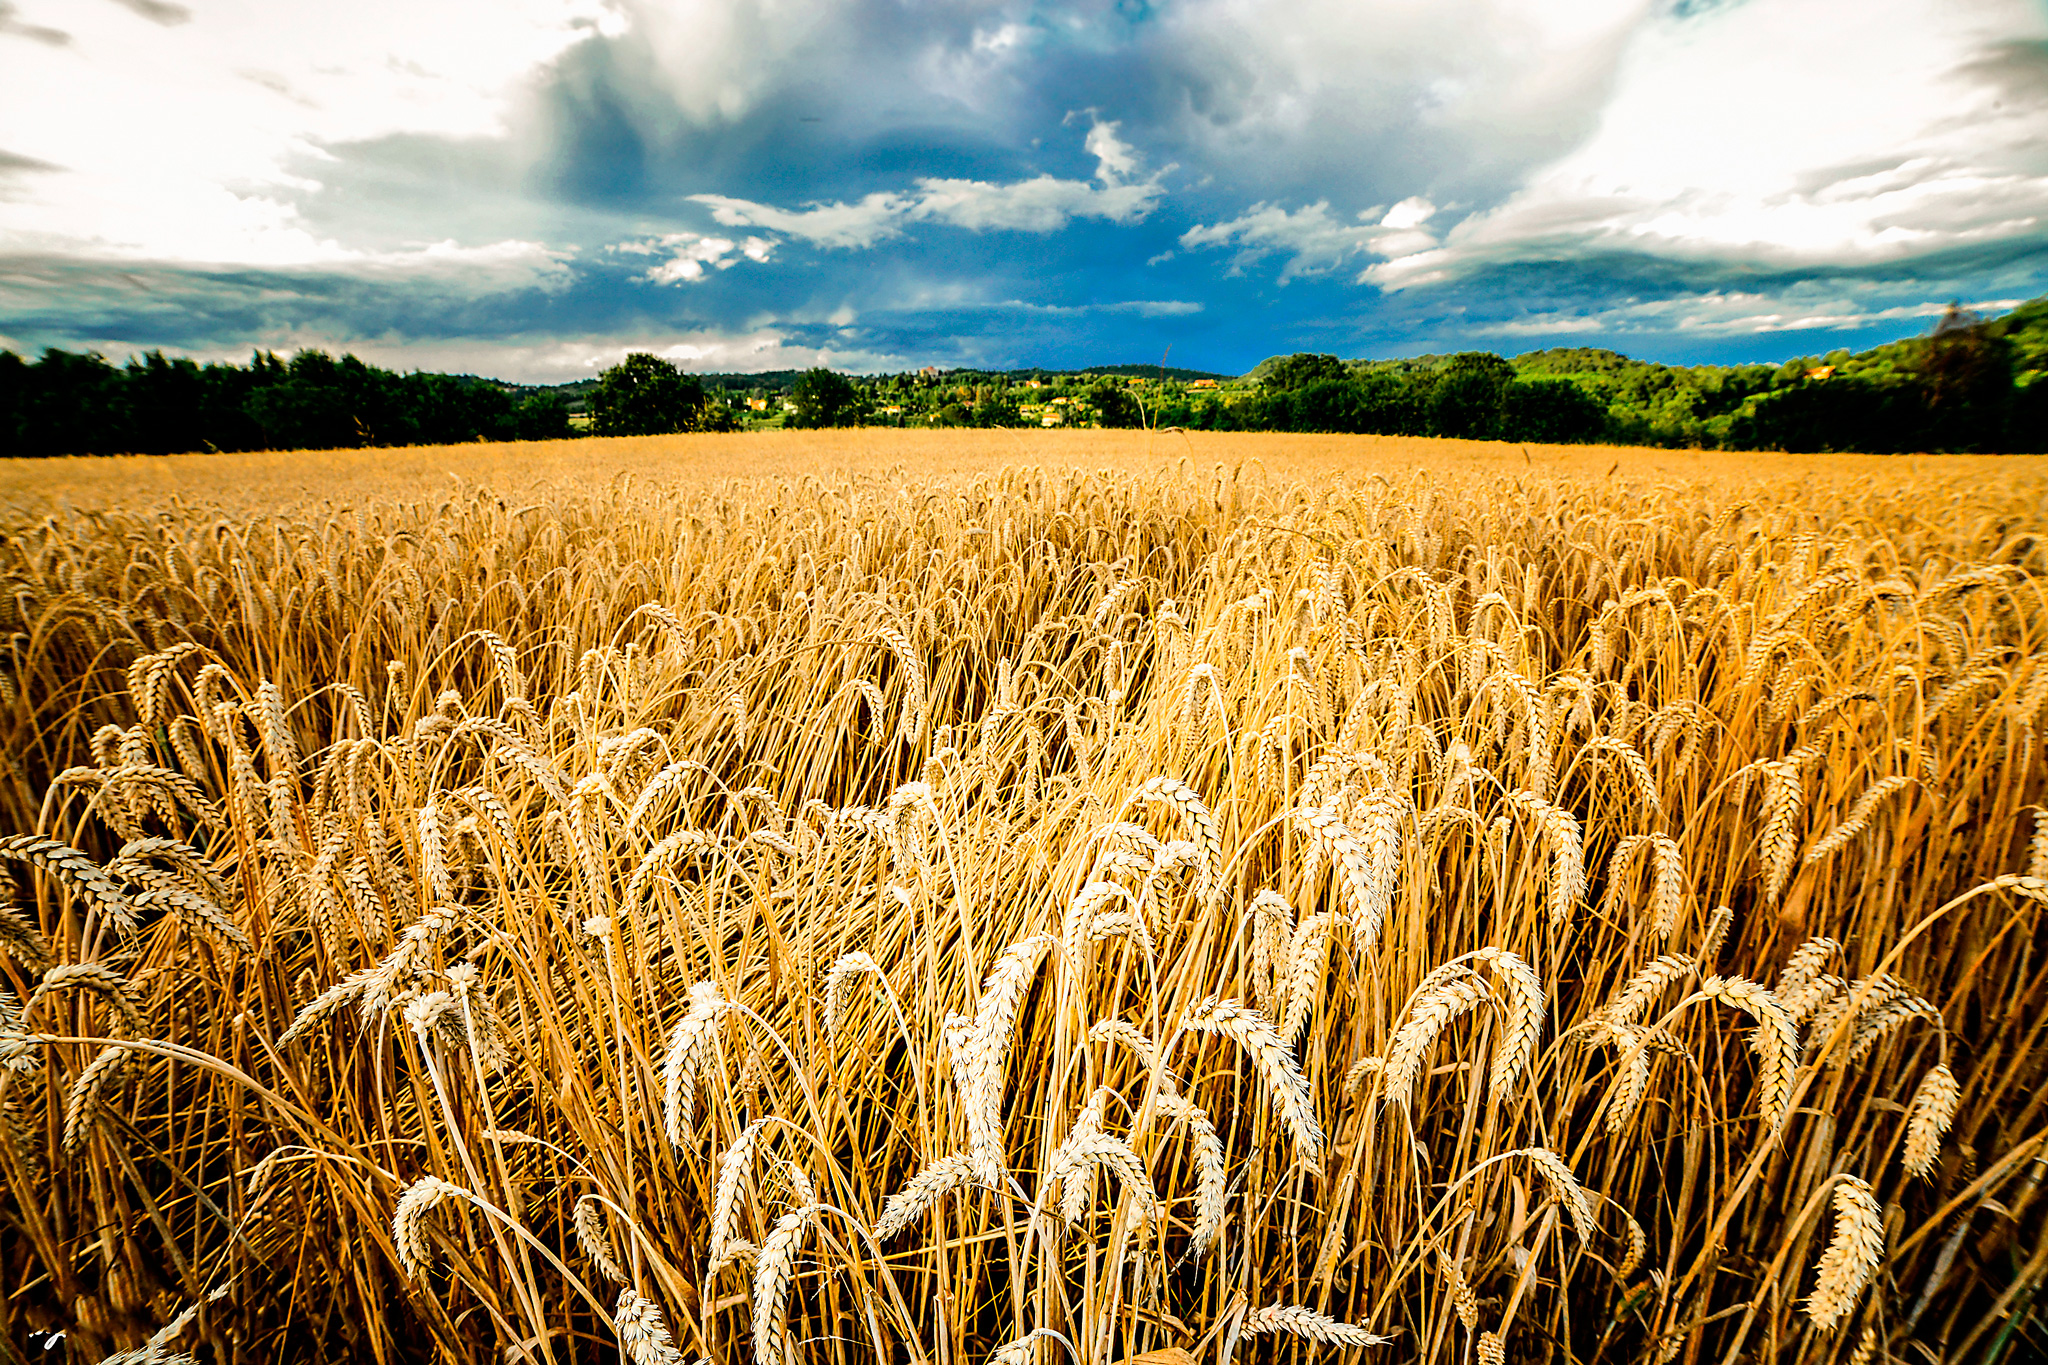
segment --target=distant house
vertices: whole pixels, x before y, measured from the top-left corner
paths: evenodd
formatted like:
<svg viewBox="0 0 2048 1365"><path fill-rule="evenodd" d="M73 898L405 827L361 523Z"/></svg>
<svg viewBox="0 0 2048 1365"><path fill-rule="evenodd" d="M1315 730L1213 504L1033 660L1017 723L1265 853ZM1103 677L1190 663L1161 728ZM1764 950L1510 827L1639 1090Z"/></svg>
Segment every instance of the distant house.
<svg viewBox="0 0 2048 1365"><path fill-rule="evenodd" d="M1211 379L1198 379L1191 382L1188 387L1192 390L1216 390L1219 386L1218 381Z"/></svg>
<svg viewBox="0 0 2048 1365"><path fill-rule="evenodd" d="M1036 379L1025 380L1025 387L1033 390L1041 388L1043 386L1041 381Z"/></svg>
<svg viewBox="0 0 2048 1365"><path fill-rule="evenodd" d="M1130 387L1137 387L1149 385L1152 381L1148 378L1136 376L1132 376L1127 380Z"/></svg>
<svg viewBox="0 0 2048 1365"><path fill-rule="evenodd" d="M902 414L904 410L902 406L898 405L891 405L880 408L879 412L884 415L894 416Z"/></svg>
<svg viewBox="0 0 2048 1365"><path fill-rule="evenodd" d="M765 398L751 398L747 400L747 406L750 410L757 411L766 411L768 407L768 400Z"/></svg>
<svg viewBox="0 0 2048 1365"><path fill-rule="evenodd" d="M1805 379L1824 380L1833 377L1837 367L1830 365L1809 368L1805 373Z"/></svg>

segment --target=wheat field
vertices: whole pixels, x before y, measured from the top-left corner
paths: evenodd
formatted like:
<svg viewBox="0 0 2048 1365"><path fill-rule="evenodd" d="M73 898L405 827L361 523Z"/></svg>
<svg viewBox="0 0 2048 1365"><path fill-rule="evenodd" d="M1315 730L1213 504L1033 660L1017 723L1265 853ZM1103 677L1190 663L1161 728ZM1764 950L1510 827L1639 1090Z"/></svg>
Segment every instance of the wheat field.
<svg viewBox="0 0 2048 1365"><path fill-rule="evenodd" d="M2009 1361L2048 1351L2037 1295L2048 1273L2048 839L2040 733L2048 700L2048 461L1820 458L1142 433L840 434L13 465L0 472L0 737L4 1272L0 1341L13 1356L98 1361L994 1362Z"/></svg>

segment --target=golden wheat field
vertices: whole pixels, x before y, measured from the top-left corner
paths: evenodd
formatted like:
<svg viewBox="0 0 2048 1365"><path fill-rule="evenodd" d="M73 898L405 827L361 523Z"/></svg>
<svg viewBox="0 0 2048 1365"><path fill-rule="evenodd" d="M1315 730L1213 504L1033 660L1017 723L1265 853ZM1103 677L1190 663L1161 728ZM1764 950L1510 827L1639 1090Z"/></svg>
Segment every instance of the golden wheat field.
<svg viewBox="0 0 2048 1365"><path fill-rule="evenodd" d="M1719 455L1308 437L854 433L12 465L0 470L2 1109L1 1338L15 1357L97 1361L1082 1365L1256 1362L2017 1361L2047 1352L2048 779L2048 461Z"/></svg>

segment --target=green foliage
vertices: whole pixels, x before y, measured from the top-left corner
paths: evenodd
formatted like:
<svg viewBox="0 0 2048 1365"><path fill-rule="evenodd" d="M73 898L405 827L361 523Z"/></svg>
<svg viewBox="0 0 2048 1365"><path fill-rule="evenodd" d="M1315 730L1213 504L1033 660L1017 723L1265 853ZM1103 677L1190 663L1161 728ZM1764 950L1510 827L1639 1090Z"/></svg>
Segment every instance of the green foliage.
<svg viewBox="0 0 2048 1365"><path fill-rule="evenodd" d="M1330 354L1297 353L1263 362L1253 372L1253 377L1258 378L1269 392L1297 390L1319 382L1341 381L1347 378L1347 369L1339 358Z"/></svg>
<svg viewBox="0 0 2048 1365"><path fill-rule="evenodd" d="M569 434L566 408L552 395L534 395L521 405L503 385L470 377L385 371L352 357L305 350L289 361L258 351L247 366L196 363L151 352L117 368L98 355L51 350L32 363L10 353L0 353L0 454L20 456L346 447L548 438Z"/></svg>
<svg viewBox="0 0 2048 1365"><path fill-rule="evenodd" d="M693 376L682 373L674 365L650 353L631 353L618 365L605 371L590 399L593 432L600 435L654 435L693 430L697 427L706 399L703 385Z"/></svg>
<svg viewBox="0 0 2048 1365"><path fill-rule="evenodd" d="M813 368L798 379L790 394L797 407L787 423L792 427L817 428L859 425L865 406L858 391L849 379L828 369Z"/></svg>
<svg viewBox="0 0 2048 1365"><path fill-rule="evenodd" d="M1430 435L1474 439L1500 439L1504 433L1506 394L1515 377L1513 366L1503 358L1489 353L1468 352L1452 356L1437 374L1426 401Z"/></svg>
<svg viewBox="0 0 2048 1365"><path fill-rule="evenodd" d="M1144 416L1139 403L1125 385L1106 380L1093 385L1086 394L1086 401L1094 410L1100 425L1106 428L1135 428L1144 425Z"/></svg>
<svg viewBox="0 0 2048 1365"><path fill-rule="evenodd" d="M1596 442L1605 436L1609 423L1608 406L1585 386L1568 378L1515 378L1505 389L1503 400L1503 438L1514 441L1556 444Z"/></svg>

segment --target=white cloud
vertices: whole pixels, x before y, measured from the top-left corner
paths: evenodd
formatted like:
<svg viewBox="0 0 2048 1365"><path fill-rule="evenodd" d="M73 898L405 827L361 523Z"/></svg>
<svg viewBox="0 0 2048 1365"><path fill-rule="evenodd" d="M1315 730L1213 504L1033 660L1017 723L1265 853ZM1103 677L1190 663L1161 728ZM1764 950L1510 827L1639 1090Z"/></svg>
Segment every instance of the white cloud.
<svg viewBox="0 0 2048 1365"><path fill-rule="evenodd" d="M639 279L658 284L674 284L705 279L706 267L723 271L738 265L743 259L765 264L770 260L775 243L773 239L751 235L740 241L690 232L677 232L654 238L618 243L608 249L613 252L636 255L666 255L668 259L642 273Z"/></svg>
<svg viewBox="0 0 2048 1365"><path fill-rule="evenodd" d="M1391 179L1408 178L1438 199L1482 199L1571 146L1588 129L1608 95L1619 55L1656 0L1190 0L1160 12L1148 79L1179 96L1171 121L1184 158L1268 201L1310 194L1356 204L1380 197Z"/></svg>
<svg viewBox="0 0 2048 1365"><path fill-rule="evenodd" d="M872 192L856 203L836 202L792 210L721 195L701 194L690 197L711 207L714 220L727 227L758 227L833 248L864 248L901 235L909 224L931 222L977 231L1007 230L1040 233L1058 231L1074 218L1098 218L1125 225L1145 218L1165 192L1161 180L1171 165L1133 182L1140 158L1134 149L1116 137L1116 123L1094 122L1083 144L1099 163L1095 182L1045 176L1005 183L953 178L919 178L908 192Z"/></svg>
<svg viewBox="0 0 2048 1365"><path fill-rule="evenodd" d="M1459 222L1443 239L1377 245L1389 259L1364 271L1361 279L1391 289L1433 283L1500 261L1574 258L1602 251L1794 268L1879 265L1966 245L2037 235L2048 222L2048 103L2038 70L2005 71L1997 40L2048 36L2038 13L2006 0L1774 0L1645 27L1623 62L1615 94L1584 144L1537 173L1502 205ZM2005 61L2024 62L2009 46Z"/></svg>
<svg viewBox="0 0 2048 1365"><path fill-rule="evenodd" d="M1185 248L1238 246L1232 270L1237 271L1268 255L1281 254L1287 257L1278 279L1284 284L1299 276L1326 273L1391 239L1430 238L1384 220L1378 223L1366 221L1379 211L1368 209L1349 222L1331 215L1327 201L1318 201L1294 211L1274 204L1257 204L1239 217L1212 225L1198 225L1183 232L1178 241ZM1400 215L1404 224L1410 215Z"/></svg>
<svg viewBox="0 0 2048 1365"><path fill-rule="evenodd" d="M1777 293L1723 291L1585 310L1534 313L1472 328L1476 335L1545 338L1575 335L1653 334L1723 338L1824 330L1843 331L1936 318L1948 311L1948 301L1873 307L1837 286L1799 285ZM1963 304L1964 308L1992 315L2016 307L2023 299L1980 299Z"/></svg>
<svg viewBox="0 0 2048 1365"><path fill-rule="evenodd" d="M350 352L371 363L391 368L489 375L515 383L552 384L587 378L621 361L629 352L651 352L691 372L745 372L825 366L843 371L868 372L906 369L914 363L905 354L859 347L809 346L772 327L725 331L707 329L638 336L609 334L559 337L469 338L392 340L306 332L264 338L258 343L285 354L308 348ZM186 350L194 359L247 363L248 343L211 350ZM102 349L118 357L161 344L155 341L110 339Z"/></svg>
<svg viewBox="0 0 2048 1365"><path fill-rule="evenodd" d="M287 201L315 185L299 168L322 162L321 144L401 133L483 138L505 133L508 107L534 69L582 37L605 15L604 0L503 0L485 20L468 7L409 0L354 0L347 6L280 5L262 0L210 0L187 22L165 26L177 8L160 2L83 6L72 0L16 0L21 19L62 28L72 39L61 47L0 40L0 119L9 152L64 167L0 198L0 249L60 251L98 258L273 266L322 265L344 262L350 251L307 227Z"/></svg>
<svg viewBox="0 0 2048 1365"><path fill-rule="evenodd" d="M1132 300L1074 305L1056 305L1013 299L981 306L992 309L1055 316L1081 316L1093 314L1126 314L1150 318L1184 316L1200 313L1205 306L1200 302L1188 300Z"/></svg>

